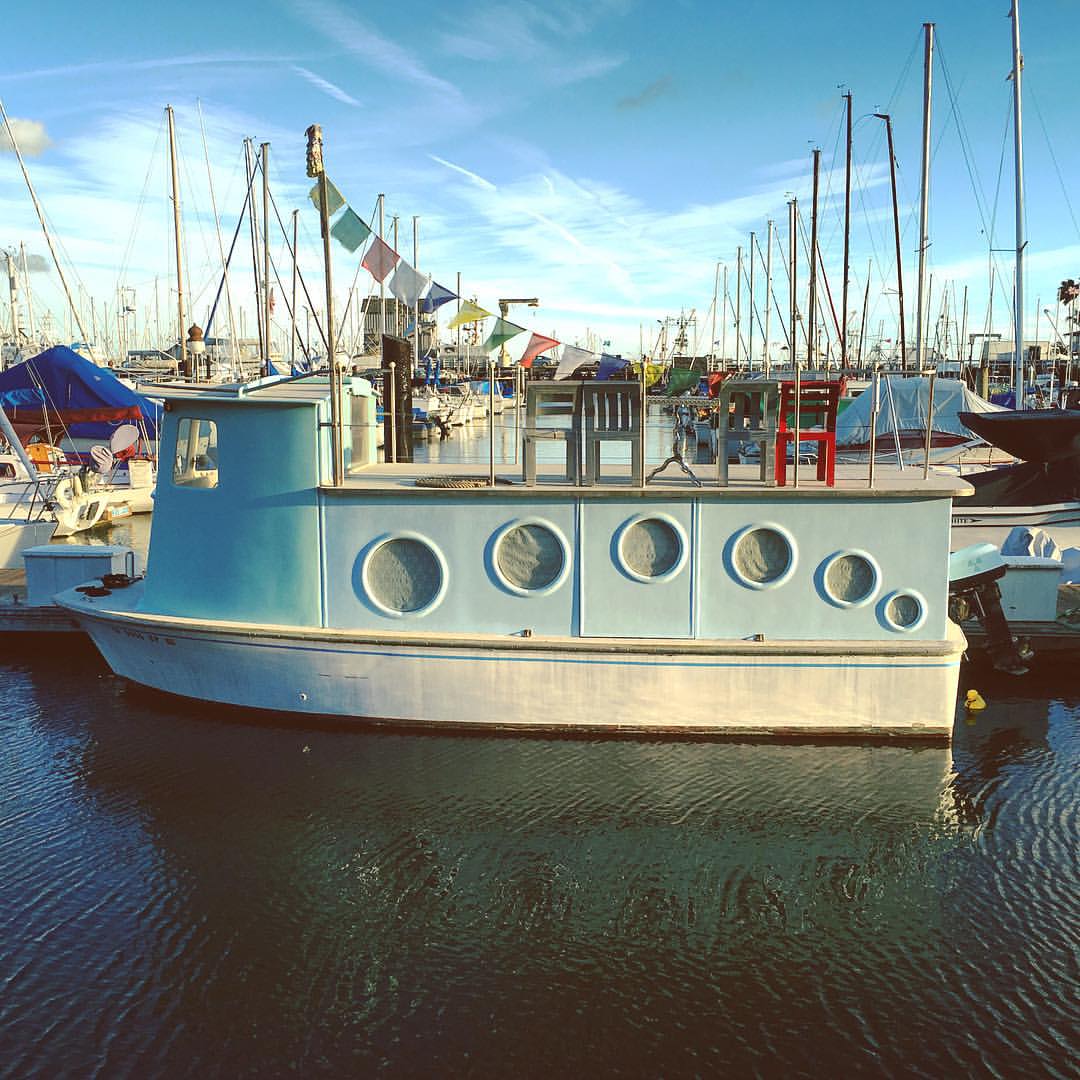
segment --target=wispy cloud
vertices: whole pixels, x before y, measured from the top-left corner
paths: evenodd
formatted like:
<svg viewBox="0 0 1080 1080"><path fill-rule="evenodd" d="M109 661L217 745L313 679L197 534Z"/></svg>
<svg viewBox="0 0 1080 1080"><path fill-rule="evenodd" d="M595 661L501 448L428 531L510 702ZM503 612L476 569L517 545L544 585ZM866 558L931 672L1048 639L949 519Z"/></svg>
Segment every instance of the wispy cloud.
<svg viewBox="0 0 1080 1080"><path fill-rule="evenodd" d="M621 110L630 110L637 109L652 103L669 92L672 86L672 78L668 75L664 75L648 85L636 95L625 97L617 101L617 108Z"/></svg>
<svg viewBox="0 0 1080 1080"><path fill-rule="evenodd" d="M225 52L137 59L124 58L113 60L68 64L15 72L7 71L0 73L0 83L12 83L79 75L137 71L194 66L228 64L265 64L275 62L291 62L292 57L264 55L236 52Z"/></svg>
<svg viewBox="0 0 1080 1080"><path fill-rule="evenodd" d="M574 2L552 2L542 6L528 2L491 4L483 3L465 11L455 9L454 28L443 33L439 39L442 52L478 63L529 62L532 80L541 85L560 87L602 76L626 63L625 55L568 55L568 44L578 38L585 38L600 20L613 11L621 11L624 5L599 3L584 5ZM482 33L462 31L463 26L484 28Z"/></svg>
<svg viewBox="0 0 1080 1080"><path fill-rule="evenodd" d="M353 107L361 107L361 103L340 87L302 66L293 64L291 69L301 76L311 84L332 98Z"/></svg>
<svg viewBox="0 0 1080 1080"><path fill-rule="evenodd" d="M0 152L14 153L13 139L24 156L37 157L52 144L43 123L34 120L9 117L10 135L6 126L0 125Z"/></svg>
<svg viewBox="0 0 1080 1080"><path fill-rule="evenodd" d="M481 118L482 110L467 100L459 88L446 79L434 73L418 55L398 43L332 0L295 0L294 9L298 16L338 47L347 51L365 66L378 71L393 81L411 86L423 96L423 103L429 110L429 123L447 122L466 123Z"/></svg>

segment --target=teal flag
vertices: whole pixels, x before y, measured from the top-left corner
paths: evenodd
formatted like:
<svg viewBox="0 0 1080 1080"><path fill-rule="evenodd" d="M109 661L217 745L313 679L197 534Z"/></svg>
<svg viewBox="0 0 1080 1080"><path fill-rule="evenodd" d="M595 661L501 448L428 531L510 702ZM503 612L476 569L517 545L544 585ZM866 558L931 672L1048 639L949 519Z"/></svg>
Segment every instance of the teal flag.
<svg viewBox="0 0 1080 1080"><path fill-rule="evenodd" d="M327 177L327 199L328 203L327 216L331 216L345 204L345 199L331 181ZM309 192L309 196L316 209L320 208L319 183L316 183Z"/></svg>
<svg viewBox="0 0 1080 1080"><path fill-rule="evenodd" d="M338 219L330 230L332 236L336 239L349 251L354 252L363 245L371 234L371 230L353 210L347 207L345 211Z"/></svg>

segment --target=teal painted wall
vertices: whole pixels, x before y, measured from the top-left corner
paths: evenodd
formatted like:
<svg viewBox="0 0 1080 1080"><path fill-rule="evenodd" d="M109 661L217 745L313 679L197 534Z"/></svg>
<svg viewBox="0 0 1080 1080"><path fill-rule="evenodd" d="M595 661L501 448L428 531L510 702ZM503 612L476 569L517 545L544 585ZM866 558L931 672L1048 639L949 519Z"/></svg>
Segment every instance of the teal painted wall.
<svg viewBox="0 0 1080 1080"><path fill-rule="evenodd" d="M321 618L315 406L309 405L265 405L251 401L174 401L164 420L143 610L202 618L318 626ZM172 482L178 422L184 416L211 420L217 423L219 486L209 489L178 486Z"/></svg>

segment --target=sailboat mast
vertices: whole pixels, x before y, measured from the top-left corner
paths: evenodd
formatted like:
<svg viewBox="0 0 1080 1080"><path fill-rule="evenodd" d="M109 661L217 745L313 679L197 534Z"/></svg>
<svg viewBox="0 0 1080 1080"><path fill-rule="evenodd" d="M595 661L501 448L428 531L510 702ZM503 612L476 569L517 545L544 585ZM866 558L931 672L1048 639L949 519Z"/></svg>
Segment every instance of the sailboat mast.
<svg viewBox="0 0 1080 1080"><path fill-rule="evenodd" d="M811 230L808 305L808 316L807 337L808 343L807 368L812 369L815 360L815 351L817 292L818 209L820 162L821 150L816 148L813 151L813 174L812 197Z"/></svg>
<svg viewBox="0 0 1080 1080"><path fill-rule="evenodd" d="M916 368L920 373L925 365L925 327L927 300L925 288L926 268L926 255L929 244L928 228L929 178L931 148L932 80L934 33L935 23L924 23L924 77L922 166L920 196L920 233L918 269L918 285L916 335Z"/></svg>
<svg viewBox="0 0 1080 1080"><path fill-rule="evenodd" d="M716 326L718 295L721 267L719 261L716 266L714 282L714 290L712 308L711 331L709 351L710 359L715 359L716 339Z"/></svg>
<svg viewBox="0 0 1080 1080"><path fill-rule="evenodd" d="M737 372L740 368L741 358L741 292L742 270L742 249L740 245L737 249L736 272L736 283L735 294L736 298L735 313L735 365Z"/></svg>
<svg viewBox="0 0 1080 1080"><path fill-rule="evenodd" d="M1023 282L1023 253L1025 245L1024 225L1023 156L1021 82L1023 62L1020 45L1019 0L1013 0L1012 11L1014 127L1015 197L1015 243L1014 356L1014 383L1015 405L1017 409L1024 409L1024 367L1023 322L1024 299Z"/></svg>
<svg viewBox="0 0 1080 1080"><path fill-rule="evenodd" d="M263 220L263 320L265 330L263 375L269 375L271 368L271 344L270 340L271 310L270 259L269 222L269 142L263 142L260 147L261 153Z"/></svg>
<svg viewBox="0 0 1080 1080"><path fill-rule="evenodd" d="M903 279L903 269L896 172L896 162L894 150L891 118L890 114L874 114L885 122L889 156L892 199L893 213L899 317L900 369L907 371L907 355Z"/></svg>
<svg viewBox="0 0 1080 1080"><path fill-rule="evenodd" d="M766 377L769 377L770 367L769 349L770 343L770 307L772 295L772 251L773 243L774 223L771 219L767 221L766 285L765 305L765 316L763 334L763 364Z"/></svg>
<svg viewBox="0 0 1080 1080"><path fill-rule="evenodd" d="M45 222L44 215L32 184L12 126L0 100L0 114L11 146L16 156L33 205L68 302L69 315L73 315L81 337L86 346L90 359L97 363L93 346L88 339L75 306L67 281L60 263L50 234Z"/></svg>
<svg viewBox="0 0 1080 1080"><path fill-rule="evenodd" d="M843 95L846 100L846 151L845 184L844 241L843 266L841 337L840 343L841 351L841 365L844 370L849 367L848 352L848 298L850 259L851 191L852 147L852 96L850 91Z"/></svg>
<svg viewBox="0 0 1080 1080"><path fill-rule="evenodd" d="M298 210L294 209L292 213L292 270L290 316L290 370L294 373L296 368L295 351L297 333L296 320L297 253L298 233Z"/></svg>
<svg viewBox="0 0 1080 1080"><path fill-rule="evenodd" d="M755 312L754 285L754 267L755 263L754 252L756 240L755 239L755 232L750 232L749 257L750 261L749 274L749 309L750 307L748 338L748 369L753 371L753 347Z"/></svg>
<svg viewBox="0 0 1080 1080"><path fill-rule="evenodd" d="M797 370L798 366L797 358L797 317L798 313L797 302L797 201L794 197L789 204L789 293L790 315L790 358L793 370Z"/></svg>
<svg viewBox="0 0 1080 1080"><path fill-rule="evenodd" d="M168 131L174 224L175 254L177 281L177 305L181 372L188 374L188 356L186 339L183 279L181 216L177 162L174 115L172 105L166 105Z"/></svg>

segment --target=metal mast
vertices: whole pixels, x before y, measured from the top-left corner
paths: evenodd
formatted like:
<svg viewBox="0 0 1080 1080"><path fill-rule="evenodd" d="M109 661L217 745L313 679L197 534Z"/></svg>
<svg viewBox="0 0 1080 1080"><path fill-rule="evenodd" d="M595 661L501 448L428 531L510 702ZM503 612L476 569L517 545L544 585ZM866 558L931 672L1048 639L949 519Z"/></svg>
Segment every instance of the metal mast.
<svg viewBox="0 0 1080 1080"><path fill-rule="evenodd" d="M1023 286L1023 252L1026 245L1024 229L1023 157L1021 83L1023 62L1020 45L1019 0L1013 0L1012 12L1013 72L1015 188L1015 274L1014 329L1015 358L1014 383L1015 405L1017 409L1024 409L1024 361L1023 328L1024 295Z"/></svg>
<svg viewBox="0 0 1080 1080"><path fill-rule="evenodd" d="M188 358L186 338L183 278L181 216L175 135L174 113L171 105L167 105L166 109L169 141L174 227L179 337L181 370L187 375L188 371Z"/></svg>
<svg viewBox="0 0 1080 1080"><path fill-rule="evenodd" d="M94 352L94 347L90 342L82 325L79 312L76 308L67 281L60 263L39 202L32 184L12 127L2 103L0 101L0 117L3 121L11 146L15 153L47 244L67 299L69 311L74 319L92 361L97 362Z"/></svg>
<svg viewBox="0 0 1080 1080"><path fill-rule="evenodd" d="M852 152L852 96L850 91L843 95L846 100L846 154L845 187L844 242L842 296L841 349L841 367L848 369L848 299L850 252L851 186Z"/></svg>
<svg viewBox="0 0 1080 1080"><path fill-rule="evenodd" d="M925 23L923 125L922 169L920 195L920 228L916 338L916 369L921 372L925 364L925 343L926 293L925 288L926 254L929 245L928 226L931 138L933 49L935 23Z"/></svg>
<svg viewBox="0 0 1080 1080"><path fill-rule="evenodd" d="M821 153L820 149L815 148L813 152L813 171L812 204L809 280L807 337L808 343L807 367L812 369L815 358L815 351L817 292L818 207L819 189L820 159Z"/></svg>

